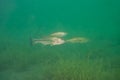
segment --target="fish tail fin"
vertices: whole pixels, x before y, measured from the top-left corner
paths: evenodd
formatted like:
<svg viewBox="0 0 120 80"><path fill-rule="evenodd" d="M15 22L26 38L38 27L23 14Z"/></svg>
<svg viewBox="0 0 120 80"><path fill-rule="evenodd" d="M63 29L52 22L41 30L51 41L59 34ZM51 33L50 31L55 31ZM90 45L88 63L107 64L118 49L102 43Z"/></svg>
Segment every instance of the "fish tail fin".
<svg viewBox="0 0 120 80"><path fill-rule="evenodd" d="M36 45L34 44L34 40L31 36L29 39L31 47L32 46Z"/></svg>

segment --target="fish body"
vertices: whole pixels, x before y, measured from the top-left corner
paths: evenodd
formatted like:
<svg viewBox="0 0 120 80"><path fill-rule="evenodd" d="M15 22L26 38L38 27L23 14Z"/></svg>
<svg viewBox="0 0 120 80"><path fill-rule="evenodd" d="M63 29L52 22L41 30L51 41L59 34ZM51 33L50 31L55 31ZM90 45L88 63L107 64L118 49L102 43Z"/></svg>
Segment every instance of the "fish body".
<svg viewBox="0 0 120 80"><path fill-rule="evenodd" d="M76 37L74 38L73 38L66 40L66 42L75 43L84 43L88 42L88 39L83 37Z"/></svg>
<svg viewBox="0 0 120 80"><path fill-rule="evenodd" d="M55 37L53 37L52 40L52 45L60 45L65 43L65 41L63 39Z"/></svg>
<svg viewBox="0 0 120 80"><path fill-rule="evenodd" d="M64 32L56 32L52 34L50 34L50 36L57 37L62 37L68 34Z"/></svg>
<svg viewBox="0 0 120 80"><path fill-rule="evenodd" d="M63 39L55 37L51 37L47 39L34 39L33 42L35 44L42 43L40 44L47 45L51 45L51 46L55 45L59 45L65 43L65 41Z"/></svg>

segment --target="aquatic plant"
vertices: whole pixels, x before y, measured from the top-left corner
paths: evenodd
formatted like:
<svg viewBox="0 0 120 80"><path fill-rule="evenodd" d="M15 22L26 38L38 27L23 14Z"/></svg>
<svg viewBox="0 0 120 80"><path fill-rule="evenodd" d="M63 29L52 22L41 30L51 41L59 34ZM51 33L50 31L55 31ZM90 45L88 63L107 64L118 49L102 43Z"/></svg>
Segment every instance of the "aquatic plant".
<svg viewBox="0 0 120 80"><path fill-rule="evenodd" d="M41 80L105 80L109 79L110 75L111 76L109 72L106 70L105 69L104 64L102 64L102 62L98 60L96 61L88 61L84 60L78 61L72 60L74 61L66 60L68 61L64 60L61 60L53 66L50 67L49 65L49 68L45 69L47 71L44 71L43 79Z"/></svg>

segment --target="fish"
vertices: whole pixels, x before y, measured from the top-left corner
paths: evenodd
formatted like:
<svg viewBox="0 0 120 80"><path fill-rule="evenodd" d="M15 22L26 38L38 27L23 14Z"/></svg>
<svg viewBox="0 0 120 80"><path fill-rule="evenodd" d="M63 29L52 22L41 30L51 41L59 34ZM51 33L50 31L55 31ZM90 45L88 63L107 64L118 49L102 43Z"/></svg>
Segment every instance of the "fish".
<svg viewBox="0 0 120 80"><path fill-rule="evenodd" d="M53 46L56 45L60 45L66 43L85 43L89 41L87 38L81 37L75 37L70 39L64 40L62 37L66 36L68 34L65 32L57 32L53 33L47 36L47 37L35 39L32 39L32 44L38 44L49 45Z"/></svg>
<svg viewBox="0 0 120 80"><path fill-rule="evenodd" d="M50 34L50 36L55 37L63 37L67 35L67 33L65 32L57 32Z"/></svg>
<svg viewBox="0 0 120 80"><path fill-rule="evenodd" d="M56 45L60 45L66 42L62 39L57 37L48 37L50 38L42 39L33 39L33 43L36 44L40 44L38 43L45 45L52 45L50 46Z"/></svg>
<svg viewBox="0 0 120 80"><path fill-rule="evenodd" d="M84 43L88 42L88 39L83 37L76 37L74 38L73 38L66 40L66 42L75 43Z"/></svg>

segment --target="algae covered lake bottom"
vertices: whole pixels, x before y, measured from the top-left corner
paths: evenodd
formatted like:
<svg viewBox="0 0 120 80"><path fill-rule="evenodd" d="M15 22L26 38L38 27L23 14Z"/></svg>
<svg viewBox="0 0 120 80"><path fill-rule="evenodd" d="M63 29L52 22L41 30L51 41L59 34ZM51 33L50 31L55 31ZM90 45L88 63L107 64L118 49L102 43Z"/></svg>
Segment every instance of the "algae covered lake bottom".
<svg viewBox="0 0 120 80"><path fill-rule="evenodd" d="M0 80L120 80L120 21L120 0L0 0ZM61 35L57 35L56 39L56 32L66 32ZM41 44L33 44L32 40L36 43L43 43ZM54 42L57 38L58 42ZM46 45L46 41L47 43L49 45Z"/></svg>
<svg viewBox="0 0 120 80"><path fill-rule="evenodd" d="M4 46L1 47L0 60L0 79L3 80L118 80L120 79L119 75L120 71L120 67L119 60L120 59L119 54L115 54L117 55L114 54L120 51L118 50L120 46L110 46L110 44L101 44L104 45L103 47L99 46L92 45L92 43L82 44L67 44L56 46L35 45L35 46L32 45L26 46L26 44L15 44L8 42L10 43L4 42L6 43L0 43L5 46L3 47Z"/></svg>

